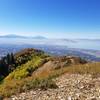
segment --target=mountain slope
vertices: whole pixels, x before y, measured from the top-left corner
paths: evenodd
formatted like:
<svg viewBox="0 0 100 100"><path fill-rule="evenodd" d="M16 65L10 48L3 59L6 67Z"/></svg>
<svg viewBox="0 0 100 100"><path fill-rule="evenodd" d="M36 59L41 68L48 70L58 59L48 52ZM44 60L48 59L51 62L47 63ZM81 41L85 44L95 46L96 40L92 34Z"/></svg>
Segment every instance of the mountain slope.
<svg viewBox="0 0 100 100"><path fill-rule="evenodd" d="M99 100L100 98L100 90L99 92L100 86L99 88L100 84L100 78L98 77L95 79L94 77L93 79L91 75L72 74L65 74L55 79L55 83L57 84L58 88L56 89L49 89L44 91L38 90L31 90L27 92L23 92L23 93L16 95L14 95L9 99L13 100L15 98L18 100L27 100L25 99L32 100L30 99L35 100Z"/></svg>
<svg viewBox="0 0 100 100"><path fill-rule="evenodd" d="M62 84L64 83L59 84L59 82L56 82L55 78L60 76L66 73L70 75L86 74L88 78L88 75L91 75L91 77L95 76L96 78L100 73L100 67L99 69L100 63L88 63L88 62L84 60L79 57L67 56L59 56L61 57L54 56L50 56L44 53L43 51L34 49L25 49L15 54L15 56L17 63L18 66L7 76L1 81L0 88L0 95L3 97L9 97L12 95L27 91L32 90L33 92L35 88L37 92L39 90L37 89L46 90L48 91L49 88L54 89L50 91L55 91L56 88L59 88L56 90L58 94L59 93L58 90L60 91L59 89L61 84L64 85ZM74 80L69 76L69 78L72 82ZM59 80L63 81L63 79L59 78ZM40 93L44 93L42 90ZM67 78L67 77L68 76L64 77ZM37 100L39 100L38 98Z"/></svg>
<svg viewBox="0 0 100 100"><path fill-rule="evenodd" d="M37 100L50 100L48 99L56 100L54 99L59 100L63 99L65 100L67 98L69 100L74 99L83 100L87 100L85 99L92 100L90 99L95 100L93 99L99 100L100 91L99 93L100 87L100 77L99 79L100 71L100 67L99 69L100 63L89 63L91 64L80 65L76 66L78 65L66 67L62 69L55 70L48 74L51 76L52 74L53 80L57 86L57 87L53 89L49 89L49 88L44 91L45 90L36 89L34 90L35 86L33 89L32 86L30 91L23 91L25 92L15 95L9 98L12 100L15 98L17 98L17 100L23 100L27 99L32 100L30 99ZM48 86L46 83L46 87ZM50 80L49 83L51 82ZM51 86L53 86L52 84ZM56 77L58 78L55 78Z"/></svg>

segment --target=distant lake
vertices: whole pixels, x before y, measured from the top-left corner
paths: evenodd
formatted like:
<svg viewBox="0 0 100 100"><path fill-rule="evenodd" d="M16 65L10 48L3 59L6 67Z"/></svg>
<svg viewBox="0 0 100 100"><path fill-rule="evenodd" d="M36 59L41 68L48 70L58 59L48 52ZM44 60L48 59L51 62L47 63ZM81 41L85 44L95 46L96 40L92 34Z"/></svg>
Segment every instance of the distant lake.
<svg viewBox="0 0 100 100"><path fill-rule="evenodd" d="M74 48L89 49L100 50L100 40L75 40L61 39L40 39L42 40L36 39L25 39L11 38L7 39L9 38L0 38L0 44L21 44L19 45L24 44L30 44L30 45L34 44L38 44L41 45L39 44L44 45L56 45L67 46L69 48Z"/></svg>

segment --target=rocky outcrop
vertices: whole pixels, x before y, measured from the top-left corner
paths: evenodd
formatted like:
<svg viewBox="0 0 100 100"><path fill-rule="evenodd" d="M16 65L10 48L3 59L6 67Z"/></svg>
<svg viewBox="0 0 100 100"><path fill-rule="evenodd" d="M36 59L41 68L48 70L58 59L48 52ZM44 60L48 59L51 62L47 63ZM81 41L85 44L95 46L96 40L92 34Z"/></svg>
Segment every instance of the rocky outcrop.
<svg viewBox="0 0 100 100"><path fill-rule="evenodd" d="M49 67L50 66L52 68L57 69L62 67L66 67L70 65L83 64L87 63L87 61L80 58L81 57L67 56L62 56L58 57L51 57L50 61L45 64L45 66Z"/></svg>
<svg viewBox="0 0 100 100"><path fill-rule="evenodd" d="M67 67L73 65L84 64L88 62L84 60L79 57L67 56L61 56L59 57L53 57L49 58L49 59L46 63L42 64L44 65L39 68L34 72L33 71L33 76L37 77L38 76L42 76L39 74L43 73L41 74L46 73L50 73L53 69L53 71L57 69L62 69L60 68Z"/></svg>
<svg viewBox="0 0 100 100"><path fill-rule="evenodd" d="M42 90L33 90L26 92L16 95L11 96L11 98L7 100L100 100L100 79L99 77L95 78L94 78L90 75L88 75L84 74L86 75L72 74L66 74L64 75L63 75L59 77L54 80L58 86L60 88L54 89L49 89L44 91Z"/></svg>

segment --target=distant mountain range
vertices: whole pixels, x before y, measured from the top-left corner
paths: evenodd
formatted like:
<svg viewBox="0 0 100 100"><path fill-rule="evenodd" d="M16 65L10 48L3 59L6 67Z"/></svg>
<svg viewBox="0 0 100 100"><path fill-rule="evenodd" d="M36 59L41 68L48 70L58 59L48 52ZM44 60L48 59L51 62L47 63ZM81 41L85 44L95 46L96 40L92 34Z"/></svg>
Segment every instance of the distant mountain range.
<svg viewBox="0 0 100 100"><path fill-rule="evenodd" d="M28 36L24 36L12 34L8 34L10 35L6 35L0 36L0 38L17 38L30 39L30 38L33 39L48 39L46 37L40 36L36 36L32 37Z"/></svg>
<svg viewBox="0 0 100 100"><path fill-rule="evenodd" d="M22 38L22 39L49 39L49 38L47 38L43 36L23 36L23 35L15 35L15 34L1 35L0 38ZM61 38L61 39L54 38L52 40L68 41L67 42L78 42L78 41L100 41L100 39L68 39L68 38ZM51 39L50 39L51 40Z"/></svg>

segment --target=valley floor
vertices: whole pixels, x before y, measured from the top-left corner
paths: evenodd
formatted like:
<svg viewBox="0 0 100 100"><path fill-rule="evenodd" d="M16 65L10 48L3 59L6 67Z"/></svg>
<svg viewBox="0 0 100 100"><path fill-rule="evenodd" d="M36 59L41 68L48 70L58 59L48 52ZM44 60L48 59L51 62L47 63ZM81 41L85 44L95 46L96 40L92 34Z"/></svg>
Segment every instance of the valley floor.
<svg viewBox="0 0 100 100"><path fill-rule="evenodd" d="M11 96L9 99L4 99L7 100L100 100L100 77L94 77L91 75L86 74L82 75L78 74L65 74L55 79L54 80L58 86L58 88L56 89L40 90L32 90L28 92L26 92L16 95Z"/></svg>

